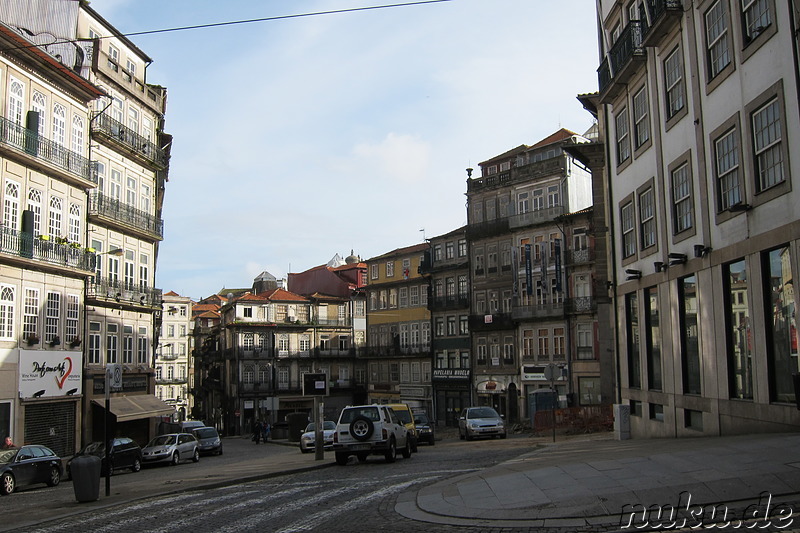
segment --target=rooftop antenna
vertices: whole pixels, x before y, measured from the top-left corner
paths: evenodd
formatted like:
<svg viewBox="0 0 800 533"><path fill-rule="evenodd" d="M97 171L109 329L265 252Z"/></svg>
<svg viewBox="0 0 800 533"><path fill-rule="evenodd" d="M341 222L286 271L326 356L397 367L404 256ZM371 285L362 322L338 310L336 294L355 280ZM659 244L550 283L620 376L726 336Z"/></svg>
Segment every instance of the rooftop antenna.
<svg viewBox="0 0 800 533"><path fill-rule="evenodd" d="M425 241L427 240L425 234L425 229L423 228L418 231L422 232L423 237L423 241Z"/></svg>

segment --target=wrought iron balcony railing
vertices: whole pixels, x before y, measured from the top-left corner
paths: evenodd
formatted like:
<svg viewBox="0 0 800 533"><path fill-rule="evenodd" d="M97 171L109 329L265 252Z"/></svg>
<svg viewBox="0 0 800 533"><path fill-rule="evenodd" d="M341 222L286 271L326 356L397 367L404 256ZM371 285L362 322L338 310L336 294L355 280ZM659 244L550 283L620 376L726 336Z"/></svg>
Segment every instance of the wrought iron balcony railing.
<svg viewBox="0 0 800 533"><path fill-rule="evenodd" d="M683 9L681 0L647 0L645 7L649 15L649 26L643 19L642 30L642 41L644 46L658 46L663 38L678 22L683 15ZM640 14L640 18L645 16Z"/></svg>
<svg viewBox="0 0 800 533"><path fill-rule="evenodd" d="M552 302L554 303L532 304L522 304L514 305L512 312L513 319L519 320L539 318L551 318L564 316L564 304L561 302Z"/></svg>
<svg viewBox="0 0 800 533"><path fill-rule="evenodd" d="M47 240L43 240L35 237L31 234L9 228L3 224L0 224L0 252L53 265L90 272L94 269L95 261L95 254L84 249L70 244L62 244Z"/></svg>
<svg viewBox="0 0 800 533"><path fill-rule="evenodd" d="M0 143L17 149L36 159L43 161L83 180L95 181L90 171L89 160L83 156L66 148L55 142L42 137L37 133L6 118L0 117Z"/></svg>
<svg viewBox="0 0 800 533"><path fill-rule="evenodd" d="M604 103L617 96L637 70L636 65L646 60L646 53L642 41L642 23L637 20L632 20L627 24L618 38L608 51L608 55L598 69L598 82L601 99Z"/></svg>
<svg viewBox="0 0 800 533"><path fill-rule="evenodd" d="M104 216L108 217L116 221L161 239L163 238L163 220L146 212L128 205L121 201L98 192L94 192L90 194L89 211L89 215Z"/></svg>
<svg viewBox="0 0 800 533"><path fill-rule="evenodd" d="M582 297L573 297L567 299L566 304L567 312L572 313L590 313L595 311L597 306L593 297L589 296L584 296Z"/></svg>
<svg viewBox="0 0 800 533"><path fill-rule="evenodd" d="M111 279L105 278L101 279L95 278L94 281L87 284L87 297L151 308L160 308L162 299L162 290L133 283L127 283L118 279Z"/></svg>
<svg viewBox="0 0 800 533"><path fill-rule="evenodd" d="M461 309L469 307L470 303L470 297L467 293L462 295L454 295L429 297L428 302L428 309L432 311L436 311L450 309Z"/></svg>
<svg viewBox="0 0 800 533"><path fill-rule="evenodd" d="M134 154L162 169L166 168L168 163L168 158L166 152L148 139L140 135L120 122L105 113L97 113L92 117L91 124L92 132L97 132L115 140L123 145L130 150Z"/></svg>

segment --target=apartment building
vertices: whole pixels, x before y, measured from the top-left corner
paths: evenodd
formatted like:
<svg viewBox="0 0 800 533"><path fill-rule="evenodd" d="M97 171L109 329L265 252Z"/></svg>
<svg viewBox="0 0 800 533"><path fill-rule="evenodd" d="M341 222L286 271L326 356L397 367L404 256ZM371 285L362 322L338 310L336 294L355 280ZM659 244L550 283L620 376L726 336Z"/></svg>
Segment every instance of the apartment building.
<svg viewBox="0 0 800 533"><path fill-rule="evenodd" d="M800 191L792 182L800 173L800 161L789 152L800 134L798 111L798 9L795 2L710 0L697 1L655 0L632 2L602 0L597 3L600 26L599 93L581 98L598 115L606 150L606 174L613 246L621 402L630 405L632 435L645 437L715 435L759 431L793 431L800 422L792 376L798 372L795 277L799 269Z"/></svg>
<svg viewBox="0 0 800 533"><path fill-rule="evenodd" d="M564 128L530 146L523 145L480 163L480 176L472 177L472 169L467 169L468 224L466 230L470 256L471 312L468 325L472 341L473 394L476 403L494 407L510 421L518 421L526 416L529 401L535 390L555 385L562 405L588 405L611 401L610 386L605 395L592 392L601 388L595 294L600 291L592 279L591 227L589 215L577 213L592 205L592 179L590 171L582 162L566 151L565 147L587 143L588 139ZM544 378L546 367L553 367L558 379L552 381ZM568 276L567 267L574 270Z"/></svg>
<svg viewBox="0 0 800 533"><path fill-rule="evenodd" d="M49 446L61 457L73 453L80 444L81 397L88 392L84 371L84 285L93 272L95 256L86 239L89 200L87 193L98 185L90 163L88 143L91 102L104 93L89 80L90 61L84 56L91 43L76 42L77 9L56 10L33 20L0 3L0 83L2 98L0 125L0 210L2 214L0 229L0 437L10 436L14 442L35 442ZM45 31L64 43L52 46L51 40L36 37Z"/></svg>
<svg viewBox="0 0 800 533"><path fill-rule="evenodd" d="M163 221L161 216L172 138L164 132L167 94L165 87L147 83L147 66L154 61L85 2L81 2L77 26L78 37L92 41L90 79L103 93L102 97L93 101L87 126L92 170L96 185L87 195L88 244L96 253L95 271L86 288L86 349L84 387L87 392L83 407L83 433L85 441L97 440L102 433L104 383L107 364L122 364L122 390L111 394L110 404L117 431L144 442L153 434L157 416L170 415L176 409L156 399L153 360L160 328L162 291L154 286L159 244L163 239Z"/></svg>
<svg viewBox="0 0 800 533"><path fill-rule="evenodd" d="M193 395L189 393L194 389L193 361L191 355L193 348L193 302L190 298L181 296L173 291L163 294L163 312L159 344L156 349L154 365L156 385L155 396L174 408L173 421L181 421L191 418L193 403Z"/></svg>
<svg viewBox="0 0 800 533"><path fill-rule="evenodd" d="M415 410L433 413L433 400L431 386L432 355L431 350L431 316L428 307L428 282L420 273L420 267L429 248L427 242L394 250L367 260L368 277L367 294L367 346L364 353L359 355L367 361L368 401L378 403L392 403L402 401Z"/></svg>
<svg viewBox="0 0 800 533"><path fill-rule="evenodd" d="M471 344L469 325L470 304L469 255L465 227L429 239L430 245L419 272L428 280L428 303L432 324L431 350L433 354L432 391L434 402L434 419L439 425L457 426L460 411L473 404Z"/></svg>

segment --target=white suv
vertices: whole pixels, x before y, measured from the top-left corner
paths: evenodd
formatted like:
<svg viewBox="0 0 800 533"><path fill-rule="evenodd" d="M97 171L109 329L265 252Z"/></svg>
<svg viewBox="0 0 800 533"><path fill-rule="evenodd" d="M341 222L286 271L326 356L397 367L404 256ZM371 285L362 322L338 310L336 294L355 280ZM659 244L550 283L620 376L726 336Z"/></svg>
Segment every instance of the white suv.
<svg viewBox="0 0 800 533"><path fill-rule="evenodd" d="M399 448L404 458L411 458L411 445L407 430L392 409L384 405L374 405L351 406L345 407L341 413L336 427L333 446L337 464L346 466L349 456L355 455L361 463L365 461L370 454L384 455L386 462L394 462Z"/></svg>

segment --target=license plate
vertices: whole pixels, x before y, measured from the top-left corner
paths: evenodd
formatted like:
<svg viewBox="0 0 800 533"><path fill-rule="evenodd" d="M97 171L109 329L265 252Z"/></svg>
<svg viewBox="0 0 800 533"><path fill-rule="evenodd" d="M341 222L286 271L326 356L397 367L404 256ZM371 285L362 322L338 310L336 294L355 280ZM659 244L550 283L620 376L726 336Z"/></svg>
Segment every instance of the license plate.
<svg viewBox="0 0 800 533"><path fill-rule="evenodd" d="M358 444L350 446L352 447L349 448L354 451L362 451L369 450L371 449L371 445L367 444Z"/></svg>

